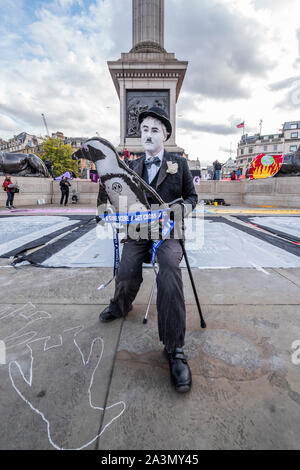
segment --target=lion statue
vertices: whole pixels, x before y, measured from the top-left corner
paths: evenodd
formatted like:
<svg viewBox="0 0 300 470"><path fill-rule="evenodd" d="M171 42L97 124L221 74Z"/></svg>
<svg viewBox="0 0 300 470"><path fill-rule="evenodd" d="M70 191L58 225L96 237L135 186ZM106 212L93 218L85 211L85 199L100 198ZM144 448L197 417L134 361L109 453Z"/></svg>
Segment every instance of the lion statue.
<svg viewBox="0 0 300 470"><path fill-rule="evenodd" d="M4 152L0 152L0 175L8 174L12 176L25 177L44 177L46 178L50 176L46 167L43 161L38 157L34 154L8 153Z"/></svg>

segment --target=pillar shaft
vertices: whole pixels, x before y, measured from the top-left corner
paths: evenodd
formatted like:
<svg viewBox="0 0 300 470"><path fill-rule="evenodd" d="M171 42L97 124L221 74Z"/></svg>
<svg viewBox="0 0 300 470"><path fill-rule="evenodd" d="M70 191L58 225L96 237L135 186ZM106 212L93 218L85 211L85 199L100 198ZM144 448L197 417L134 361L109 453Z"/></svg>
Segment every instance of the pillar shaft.
<svg viewBox="0 0 300 470"><path fill-rule="evenodd" d="M133 0L133 49L141 43L154 43L158 45L163 49L164 47L164 0Z"/></svg>

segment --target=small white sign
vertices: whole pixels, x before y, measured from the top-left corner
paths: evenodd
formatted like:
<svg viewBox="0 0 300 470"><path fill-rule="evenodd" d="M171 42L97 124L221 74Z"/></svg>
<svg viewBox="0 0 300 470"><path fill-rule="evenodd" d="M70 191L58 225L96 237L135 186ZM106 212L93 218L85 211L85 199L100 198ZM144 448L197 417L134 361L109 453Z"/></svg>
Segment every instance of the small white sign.
<svg viewBox="0 0 300 470"><path fill-rule="evenodd" d="M5 365L6 363L6 349L4 341L0 340L0 365Z"/></svg>
<svg viewBox="0 0 300 470"><path fill-rule="evenodd" d="M40 199L36 202L38 202L38 205L44 205L46 203L45 200L46 199Z"/></svg>
<svg viewBox="0 0 300 470"><path fill-rule="evenodd" d="M201 183L201 178L199 176L195 176L197 177L194 177L194 185L200 185Z"/></svg>

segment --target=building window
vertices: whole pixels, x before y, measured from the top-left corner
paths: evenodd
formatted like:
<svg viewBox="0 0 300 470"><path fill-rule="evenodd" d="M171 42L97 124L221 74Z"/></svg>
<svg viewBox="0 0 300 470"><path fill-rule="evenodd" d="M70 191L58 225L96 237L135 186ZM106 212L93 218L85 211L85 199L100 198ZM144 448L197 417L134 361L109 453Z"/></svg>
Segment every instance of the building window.
<svg viewBox="0 0 300 470"><path fill-rule="evenodd" d="M278 151L278 145L274 145L273 147L273 151Z"/></svg>
<svg viewBox="0 0 300 470"><path fill-rule="evenodd" d="M240 164L242 164L244 160L242 158L240 161Z"/></svg>
<svg viewBox="0 0 300 470"><path fill-rule="evenodd" d="M267 152L268 148L268 146L264 146L264 152Z"/></svg>
<svg viewBox="0 0 300 470"><path fill-rule="evenodd" d="M298 139L298 132L295 132L291 133L291 138L295 138Z"/></svg>
<svg viewBox="0 0 300 470"><path fill-rule="evenodd" d="M291 129L298 129L298 124L291 124Z"/></svg>
<svg viewBox="0 0 300 470"><path fill-rule="evenodd" d="M296 145L292 145L291 147L290 145L290 152L293 152L297 150L297 146Z"/></svg>
<svg viewBox="0 0 300 470"><path fill-rule="evenodd" d="M244 149L241 149L241 155L244 155Z"/></svg>
<svg viewBox="0 0 300 470"><path fill-rule="evenodd" d="M249 153L253 153L253 147L249 147Z"/></svg>

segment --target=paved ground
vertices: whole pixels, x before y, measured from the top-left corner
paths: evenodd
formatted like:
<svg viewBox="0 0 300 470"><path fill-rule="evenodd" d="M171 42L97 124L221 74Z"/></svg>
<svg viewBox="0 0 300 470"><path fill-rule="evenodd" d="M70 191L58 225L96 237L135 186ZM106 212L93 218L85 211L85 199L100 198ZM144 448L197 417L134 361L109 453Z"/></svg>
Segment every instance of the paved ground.
<svg viewBox="0 0 300 470"><path fill-rule="evenodd" d="M28 266L12 267L9 259L0 258L0 284L2 288L2 300L0 310L0 339L5 341L6 351L5 364L0 365L0 449L108 449L112 450L219 449L299 449L300 407L300 365L292 363L293 343L300 338L300 270L297 264L297 251L288 251L290 246L297 250L297 242L285 239L281 235L268 233L263 250L257 252L256 262L253 267L223 267L221 251L219 267L192 269L208 328L202 331L187 272L183 269L187 315L186 351L193 374L192 392L181 397L172 388L167 364L158 341L155 302L151 306L149 323L145 326L142 322L153 279L152 269L144 269L144 281L132 311L127 319L104 325L98 321L99 312L106 306L113 293L113 284L100 292L96 287L111 277L111 268L105 267L63 269ZM248 221L233 219L234 213L270 216L269 209L255 208L234 208L223 216L247 228ZM271 256L276 247L282 255L289 267L281 267ZM259 261L263 253L269 253L274 267ZM84 214L92 214L92 208L78 207ZM223 209L217 208L217 214L207 213L207 217L219 216ZM277 222L287 213L277 210ZM264 229L254 228L257 239ZM59 207L50 214L61 214Z"/></svg>

